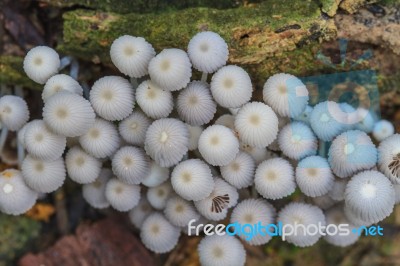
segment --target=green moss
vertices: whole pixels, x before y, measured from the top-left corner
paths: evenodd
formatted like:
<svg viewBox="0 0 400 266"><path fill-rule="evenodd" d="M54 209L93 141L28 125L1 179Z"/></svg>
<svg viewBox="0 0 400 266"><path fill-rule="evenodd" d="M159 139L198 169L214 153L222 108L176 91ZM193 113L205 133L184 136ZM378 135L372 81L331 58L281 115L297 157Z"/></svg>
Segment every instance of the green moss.
<svg viewBox="0 0 400 266"><path fill-rule="evenodd" d="M244 4L245 1L241 0L237 1L238 0L187 0L185 1L179 0L124 0L71 0L67 1L63 0L42 0L52 6L59 7L63 7L82 6L98 10L121 13L121 14L135 12L141 13L158 12L169 10L178 10L191 7L198 7L227 8L236 7ZM258 0L248 1L249 3L259 2Z"/></svg>
<svg viewBox="0 0 400 266"><path fill-rule="evenodd" d="M337 33L332 21L322 19L318 3L314 1L284 1L264 2L258 5L222 10L207 8L191 8L179 11L169 11L159 14L137 14L133 13L125 15L84 10L71 11L64 14L64 38L58 48L63 52L74 55L86 60L100 60L104 63L109 63L109 48L113 40L119 36L126 34L137 36L142 36L152 43L157 51L170 47L176 47L185 49L191 37L201 30L206 29L218 32L227 42L230 48L230 63L239 64L249 67L261 64L269 65L265 61L277 55L281 55L289 51L293 51L310 43L331 38ZM295 30L290 29L295 24Z"/></svg>
<svg viewBox="0 0 400 266"><path fill-rule="evenodd" d="M28 78L23 70L23 58L15 56L0 56L0 84L9 85L18 85L33 89L41 89L41 86Z"/></svg>
<svg viewBox="0 0 400 266"><path fill-rule="evenodd" d="M0 265L13 265L12 262L24 253L27 249L31 248L29 246L39 235L41 227L40 223L38 222L23 216L11 216L0 214Z"/></svg>
<svg viewBox="0 0 400 266"><path fill-rule="evenodd" d="M387 6L399 5L400 3L400 1L398 0L378 0L378 3L382 5Z"/></svg>
<svg viewBox="0 0 400 266"><path fill-rule="evenodd" d="M342 0L320 0L321 10L325 13L332 17L335 15L341 1Z"/></svg>
<svg viewBox="0 0 400 266"><path fill-rule="evenodd" d="M399 91L400 91L400 73L398 70L397 73L392 73L394 74L389 76L379 75L378 78L378 85L381 93L389 92L394 90Z"/></svg>

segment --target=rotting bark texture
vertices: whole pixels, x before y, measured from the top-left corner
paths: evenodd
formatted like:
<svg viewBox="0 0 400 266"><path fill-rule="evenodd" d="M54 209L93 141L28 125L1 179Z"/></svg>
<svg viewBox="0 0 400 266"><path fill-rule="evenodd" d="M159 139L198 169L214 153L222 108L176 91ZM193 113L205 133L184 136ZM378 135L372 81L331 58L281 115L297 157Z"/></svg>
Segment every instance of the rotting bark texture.
<svg viewBox="0 0 400 266"><path fill-rule="evenodd" d="M19 262L19 266L37 266L42 265L51 266L72 265L76 266L81 265L88 265L107 266L112 265L125 266L139 266L146 265L150 266L156 264L154 257L130 231L128 227L115 220L108 218L92 225L84 224L78 227L75 235L66 236L62 238L56 244L45 251L36 255L30 253L24 256Z"/></svg>
<svg viewBox="0 0 400 266"><path fill-rule="evenodd" d="M358 10L360 11L353 15L341 14L335 15L335 20L338 27L338 37L363 43L368 43L381 46L382 47L391 50L396 54L400 54L400 2L398 6L390 7L369 8Z"/></svg>
<svg viewBox="0 0 400 266"><path fill-rule="evenodd" d="M286 72L299 76L306 76L333 71L318 61L317 54L322 50L321 42L325 43L330 40L334 40L338 35L352 41L381 46L391 52L399 52L400 46L399 25L397 21L400 16L399 7L393 7L394 0L379 0L380 5L368 5L364 10L358 6L377 2L373 0L334 0L300 1L283 0L275 1L254 1L261 3L241 4L236 8L220 9L209 7L192 7L179 10L173 8L147 13L114 13L90 0L82 2L82 6L87 6L96 10L79 9L63 12L63 30L57 50L61 55L66 54L74 56L84 61L113 67L109 57L109 48L114 39L125 34L144 37L152 44L158 52L165 48L177 47L185 50L191 37L199 31L210 30L217 32L227 41L230 51L229 64L236 64L246 69L249 73L255 86L260 87L270 75L281 72ZM5 84L16 84L39 89L43 87L33 84L22 72L18 72L23 59L19 58L0 57L0 83ZM358 23L370 15L378 23L387 23L382 28ZM65 6L66 2L55 0L41 0L51 6ZM351 15L336 12L338 8L349 12L358 11ZM383 21L387 17L391 17L391 21ZM382 18L381 10L387 13ZM373 32L381 30L379 36ZM100 75L95 73L94 79ZM110 6L114 0L109 0ZM198 73L194 72L196 78ZM85 68L90 70L95 68ZM83 75L87 79L87 74Z"/></svg>
<svg viewBox="0 0 400 266"><path fill-rule="evenodd" d="M229 62L237 64L258 64L275 55L287 51L291 51L312 42L327 40L335 37L336 29L332 20L321 18L321 14L318 4L312 1L301 1L289 2L294 8L287 9L288 0L283 3L273 2L272 4L267 2L249 7L241 7L232 9L220 10L209 8L192 8L171 12L167 11L159 14L125 14L107 13L95 11L80 10L64 13L64 24L63 41L58 48L64 52L73 54L85 59L92 59L100 58L102 62L109 62L109 47L114 39L125 34L144 37L159 51L164 48L177 47L185 50L191 37L198 32L204 30L210 30L219 33L228 43L230 50Z"/></svg>

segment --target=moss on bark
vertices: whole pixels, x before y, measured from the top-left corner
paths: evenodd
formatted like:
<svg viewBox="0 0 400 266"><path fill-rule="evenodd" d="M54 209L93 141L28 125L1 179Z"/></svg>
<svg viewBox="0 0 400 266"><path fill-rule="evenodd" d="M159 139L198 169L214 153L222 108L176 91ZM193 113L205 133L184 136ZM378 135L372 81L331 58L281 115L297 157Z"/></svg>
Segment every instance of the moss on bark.
<svg viewBox="0 0 400 266"><path fill-rule="evenodd" d="M250 1L240 0L167 0L169 1L161 0L82 0L41 0L51 6L64 8L65 7L69 7L78 6L92 9L118 13L122 14L135 12L140 13L148 13L161 12L167 10L177 10L192 7L208 7L224 9L225 8L229 8L246 5L253 3L259 2L262 0L254 0Z"/></svg>
<svg viewBox="0 0 400 266"><path fill-rule="evenodd" d="M11 216L0 214L0 266L11 265L15 265L15 260L20 256L28 249L33 249L29 245L38 237L41 227L40 223L29 218L22 216Z"/></svg>
<svg viewBox="0 0 400 266"><path fill-rule="evenodd" d="M23 70L23 58L16 56L0 56L0 84L11 85L19 85L27 88L34 89L41 89L42 87L28 78Z"/></svg>
<svg viewBox="0 0 400 266"><path fill-rule="evenodd" d="M253 70L252 72L262 76L279 71L289 71L289 67L299 69L295 62L311 57L309 43L314 45L323 40L328 40L336 36L336 28L332 20L322 18L319 4L314 1L286 1L265 2L254 6L222 10L207 8L191 8L179 11L170 11L159 14L121 14L82 10L71 11L64 14L64 29L63 40L57 48L64 53L71 54L86 60L92 60L96 62L109 63L109 49L113 40L123 34L142 36L152 43L157 51L170 47L185 49L191 37L198 32L205 29L217 32L226 40L230 48L229 63L238 64ZM292 58L297 56L301 58ZM301 71L293 71L297 73Z"/></svg>

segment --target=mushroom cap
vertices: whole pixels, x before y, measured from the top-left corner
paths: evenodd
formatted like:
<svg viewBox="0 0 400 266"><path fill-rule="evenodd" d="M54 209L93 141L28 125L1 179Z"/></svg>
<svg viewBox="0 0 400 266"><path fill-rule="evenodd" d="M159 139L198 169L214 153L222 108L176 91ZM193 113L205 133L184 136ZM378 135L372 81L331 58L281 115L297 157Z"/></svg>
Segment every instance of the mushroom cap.
<svg viewBox="0 0 400 266"><path fill-rule="evenodd" d="M264 199L246 199L242 201L233 209L230 220L230 223L238 223L242 225L247 224L253 225L256 224L261 223L261 225L266 226L275 222L276 211L273 206ZM246 241L249 245L262 245L267 243L271 240L272 236L267 233L265 235L257 234L251 238L247 238L246 234L241 234L239 237ZM247 227L242 229L247 233L251 233L251 229Z"/></svg>
<svg viewBox="0 0 400 266"><path fill-rule="evenodd" d="M119 149L115 154L112 159L112 169L117 178L123 182L129 184L139 184L148 174L150 169L149 160L143 149L137 147L131 146L126 146Z"/></svg>
<svg viewBox="0 0 400 266"><path fill-rule="evenodd" d="M58 53L53 49L49 47L45 46L36 46L29 51L26 55L24 59L23 66L25 72L29 78L36 82L40 84L44 84L49 78L57 73L60 66L60 59Z"/></svg>
<svg viewBox="0 0 400 266"><path fill-rule="evenodd" d="M27 150L30 154L39 159L43 160L47 160L51 161L60 158L64 152L66 145L66 137L53 133L46 124L43 120L33 120L27 124L25 131L24 138L24 142Z"/></svg>
<svg viewBox="0 0 400 266"><path fill-rule="evenodd" d="M266 148L261 148L253 147L249 145L241 143L241 151L243 151L250 155L255 161L256 165L258 165L265 160L277 157L277 155L271 151Z"/></svg>
<svg viewBox="0 0 400 266"><path fill-rule="evenodd" d="M193 126L200 126L208 123L212 120L217 109L217 106L213 99L209 90L209 86L207 83L200 81L191 81L185 89L181 90L177 98L177 110L180 118L187 123Z"/></svg>
<svg viewBox="0 0 400 266"><path fill-rule="evenodd" d="M28 154L23 161L21 167L22 175L25 182L31 189L40 193L48 193L52 192L56 190L63 185L64 181L66 177L66 171L63 158L59 158L53 161L45 161L38 159L36 159Z"/></svg>
<svg viewBox="0 0 400 266"><path fill-rule="evenodd" d="M345 102L342 102L338 104L340 108L340 109L344 114L345 119L344 128L345 131L355 129L356 126L359 121L359 117L357 113L357 110L351 105Z"/></svg>
<svg viewBox="0 0 400 266"><path fill-rule="evenodd" d="M0 119L2 126L6 128L11 131L17 131L25 125L29 119L30 114L28 108L26 101L22 98L17 96L11 95L6 95L1 97L0 98Z"/></svg>
<svg viewBox="0 0 400 266"><path fill-rule="evenodd" d="M13 215L19 215L29 210L35 203L39 194L33 190L26 185L23 179L21 172L15 169L6 169L0 173L0 211L6 214Z"/></svg>
<svg viewBox="0 0 400 266"><path fill-rule="evenodd" d="M192 73L192 66L188 56L185 51L180 49L172 48L170 49L164 49L150 61L148 69L151 80L159 87L165 90L170 91L176 91L181 89L185 87L190 81Z"/></svg>
<svg viewBox="0 0 400 266"><path fill-rule="evenodd" d="M246 252L243 246L239 240L233 236L227 235L210 235L204 237L200 242L198 246L198 250L200 262L202 265L213 266L227 265L234 266L244 266L246 261Z"/></svg>
<svg viewBox="0 0 400 266"><path fill-rule="evenodd" d="M318 226L319 222L323 226L326 224L325 217L321 209L313 205L304 203L297 202L293 202L286 205L278 214L277 220L282 222L283 226L287 224L294 226L297 224L303 225L306 227L312 225ZM320 231L315 234L308 234L304 230L304 228L299 226L297 229L297 234L292 234L285 237L288 242L300 247L306 247L314 245L318 241L321 236Z"/></svg>
<svg viewBox="0 0 400 266"><path fill-rule="evenodd" d="M100 118L96 118L93 125L86 133L79 137L79 142L83 149L88 153L97 158L105 158L113 155L120 146L120 137L117 128L114 124L110 122Z"/></svg>
<svg viewBox="0 0 400 266"><path fill-rule="evenodd" d="M220 178L218 177L214 179L214 188L211 194L207 197L199 201L195 201L195 206L199 213L207 219L214 221L219 221L224 219L227 215L228 209L236 205L239 197L237 190L232 186Z"/></svg>
<svg viewBox="0 0 400 266"><path fill-rule="evenodd" d="M377 122L376 123L373 129L373 134L374 138L380 142L387 138L391 136L395 133L395 129L393 124L390 122L386 120L381 120Z"/></svg>
<svg viewBox="0 0 400 266"><path fill-rule="evenodd" d="M17 140L20 145L25 149L26 149L25 138L25 134L26 130L29 125L29 123L25 124L22 128L18 130L17 135Z"/></svg>
<svg viewBox="0 0 400 266"><path fill-rule="evenodd" d="M379 169L390 179L392 183L396 184L400 184L400 134L395 134L383 140L379 145L378 150L379 155L378 160Z"/></svg>
<svg viewBox="0 0 400 266"><path fill-rule="evenodd" d="M122 212L126 212L134 208L139 202L141 196L140 193L140 186L136 185L131 185L124 183L119 180L115 178L111 178L106 185L105 193L105 197L112 207L118 211Z"/></svg>
<svg viewBox="0 0 400 266"><path fill-rule="evenodd" d="M284 155L294 160L299 160L305 157L314 155L317 153L318 141L310 127L305 124L301 122L292 122L281 129L278 136L278 140L279 146Z"/></svg>
<svg viewBox="0 0 400 266"><path fill-rule="evenodd" d="M254 181L257 192L261 194L264 198L269 199L279 199L291 195L295 191L296 185L294 177L294 171L292 165L286 160L282 158L278 157L267 160L259 164L257 168L255 173L255 177Z"/></svg>
<svg viewBox="0 0 400 266"><path fill-rule="evenodd" d="M84 184L82 187L82 194L84 199L88 202L91 207L98 209L103 209L109 207L110 205L106 198L105 194L106 186L107 183L113 175L111 169L105 168L101 169L101 170L99 175L94 182L88 184Z"/></svg>
<svg viewBox="0 0 400 266"><path fill-rule="evenodd" d="M242 68L235 65L229 65L221 68L213 75L211 80L210 87L211 92L214 99L220 106L227 108L236 108L241 106L250 101L252 94L253 89L250 77L246 71Z"/></svg>
<svg viewBox="0 0 400 266"><path fill-rule="evenodd" d="M303 113L308 103L309 99L309 93L306 87L301 80L294 76L289 74L283 73L278 73L268 78L263 88L263 99L265 103L272 107L273 110L281 116L285 117L289 117L293 118L298 116Z"/></svg>
<svg viewBox="0 0 400 266"><path fill-rule="evenodd" d="M293 118L293 120L300 122L302 122L309 126L310 126L310 120L311 112L313 111L313 107L312 107L309 105L307 105L304 111L299 115Z"/></svg>
<svg viewBox="0 0 400 266"><path fill-rule="evenodd" d="M164 216L168 219L170 223L176 226L181 227L187 226L189 222L193 219L199 219L200 215L199 215L194 207L193 202L187 201L177 196L173 196L168 199L164 211Z"/></svg>
<svg viewBox="0 0 400 266"><path fill-rule="evenodd" d="M188 45L188 54L194 68L202 72L207 73L212 73L216 71L220 68L225 65L228 59L229 52L228 47L224 39L218 34L214 32L208 31L203 31L193 36Z"/></svg>
<svg viewBox="0 0 400 266"><path fill-rule="evenodd" d="M172 93L170 91L164 90L160 87L150 80L146 80L139 85L136 90L136 99L139 106L143 111L146 115L153 119L159 119L168 117L172 111L174 106Z"/></svg>
<svg viewBox="0 0 400 266"><path fill-rule="evenodd" d="M318 156L311 156L303 159L299 162L296 171L296 181L300 189L304 194L308 196L313 197L321 196L326 194L332 189L334 181L334 177L331 170L328 162L325 158Z"/></svg>
<svg viewBox="0 0 400 266"><path fill-rule="evenodd" d="M171 224L162 214L158 212L154 212L147 217L142 224L140 236L143 243L148 249L158 254L162 253L166 253L170 251L177 245L179 237L181 232L179 228Z"/></svg>
<svg viewBox="0 0 400 266"><path fill-rule="evenodd" d="M337 103L332 101L327 101L316 104L310 116L310 121L311 127L318 138L324 141L331 141L345 129L347 118L346 114L342 111Z"/></svg>
<svg viewBox="0 0 400 266"><path fill-rule="evenodd" d="M345 196L345 201L346 207L350 209L354 214L362 220L367 222L376 223L382 220L391 214L393 210L395 202L395 191L391 182L380 172L373 170L361 172L351 178L346 187Z"/></svg>
<svg viewBox="0 0 400 266"><path fill-rule="evenodd" d="M365 226L367 227L372 225L373 223L374 222L362 220L355 212L348 207L349 206L344 205L343 210L346 217L349 221L352 224L356 226Z"/></svg>
<svg viewBox="0 0 400 266"><path fill-rule="evenodd" d="M331 198L328 194L326 194L324 195L311 198L312 199L312 203L323 210L326 210L330 208L336 204L337 202Z"/></svg>
<svg viewBox="0 0 400 266"><path fill-rule="evenodd" d="M286 117L282 117L278 115L277 114L278 120L278 133L279 135L279 131L291 122L291 119ZM272 151L279 152L281 151L279 146L278 137L277 138L276 137L272 143L268 145L268 149Z"/></svg>
<svg viewBox="0 0 400 266"><path fill-rule="evenodd" d="M328 153L328 160L334 174L342 178L348 177L362 170L366 170L374 167L377 161L377 150L371 139L365 132L358 130L350 130L341 134L333 140Z"/></svg>
<svg viewBox="0 0 400 266"><path fill-rule="evenodd" d="M198 144L198 149L201 155L202 155L206 162L214 166L221 166L229 164L236 156L239 151L239 142L232 130L224 126L220 125L213 125L208 127L204 130L200 136Z"/></svg>
<svg viewBox="0 0 400 266"><path fill-rule="evenodd" d="M399 204L400 202L400 185L396 184L392 185L394 186L395 192L395 204Z"/></svg>
<svg viewBox="0 0 400 266"><path fill-rule="evenodd" d="M131 115L120 122L118 127L119 133L124 141L128 142L127 143L139 146L144 146L145 136L146 138L146 132L148 128L153 121L145 115L139 111L134 111Z"/></svg>
<svg viewBox="0 0 400 266"><path fill-rule="evenodd" d="M235 159L227 165L220 167L220 171L223 178L230 184L236 188L239 189L251 186L254 181L254 176L256 165L254 159L248 154L244 152L240 151L237 155Z"/></svg>
<svg viewBox="0 0 400 266"><path fill-rule="evenodd" d="M178 195L187 200L192 200L196 201L204 199L212 193L214 180L209 166L203 161L199 159L189 159L176 165L171 174L171 183L174 190Z"/></svg>
<svg viewBox="0 0 400 266"><path fill-rule="evenodd" d="M345 196L345 191L348 181L347 179L336 178L333 183L333 185L329 192L328 193L329 197L336 201L340 201L344 200Z"/></svg>
<svg viewBox="0 0 400 266"><path fill-rule="evenodd" d="M147 200L146 198L142 197L139 202L138 205L128 212L128 216L131 222L136 228L141 229L142 225L144 221L150 214L154 212L154 210Z"/></svg>
<svg viewBox="0 0 400 266"><path fill-rule="evenodd" d="M199 126L193 126L187 125L189 132L189 148L188 146L189 151L193 151L197 149L200 136L202 134L203 130L203 128Z"/></svg>
<svg viewBox="0 0 400 266"><path fill-rule="evenodd" d="M83 90L81 86L75 79L68 75L64 74L57 74L48 79L45 84L42 93L42 98L45 103L52 95L53 95L61 91L66 91L77 94L81 96L83 95Z"/></svg>
<svg viewBox="0 0 400 266"><path fill-rule="evenodd" d="M263 103L259 102L251 102L246 104L240 109L238 113L235 117L235 129L237 130L240 139L243 144L247 144L251 146L260 148L264 148L271 144L277 137L278 131L278 119L276 115L272 109L268 106Z"/></svg>
<svg viewBox="0 0 400 266"><path fill-rule="evenodd" d="M149 127L146 133L145 144L144 148L147 154L159 165L163 167L170 167L180 162L188 150L189 140L189 132L186 125L179 120L172 118L165 118L154 121Z"/></svg>
<svg viewBox="0 0 400 266"><path fill-rule="evenodd" d="M133 89L131 83L127 80L121 77L117 76L106 76L97 80L93 85L90 91L90 103L92 104L93 108L98 115L103 118L110 121L120 121L127 117L132 113L134 106L135 102L135 98Z"/></svg>
<svg viewBox="0 0 400 266"><path fill-rule="evenodd" d="M235 126L234 125L235 121L235 117L233 115L229 114L224 114L215 120L214 124L217 125L222 125L231 129L231 130L235 130Z"/></svg>
<svg viewBox="0 0 400 266"><path fill-rule="evenodd" d="M161 210L165 208L167 200L173 195L171 184L168 180L160 185L153 187L149 188L146 195L147 199L152 207L158 210Z"/></svg>
<svg viewBox="0 0 400 266"><path fill-rule="evenodd" d="M376 120L376 115L372 110L368 110L364 108L358 108L357 110L357 114L359 122L356 125L356 129L358 129L367 133L371 133L373 130Z"/></svg>
<svg viewBox="0 0 400 266"><path fill-rule="evenodd" d="M192 223L191 222L191 227L189 227L189 224L187 224L183 227L181 228L182 234L183 232L186 236L187 235L191 236L196 234L196 230L197 230L196 226L202 224L204 225L205 224L208 222L204 217L201 216L197 219ZM201 225L198 229L199 232L202 233L204 232L204 227L201 227Z"/></svg>
<svg viewBox="0 0 400 266"><path fill-rule="evenodd" d="M68 150L65 158L65 162L68 175L72 180L80 184L86 184L94 182L100 174L102 163L100 160L90 155L80 148L80 147L76 146Z"/></svg>
<svg viewBox="0 0 400 266"><path fill-rule="evenodd" d="M147 174L141 182L144 185L148 187L154 187L159 185L166 181L170 176L170 172L169 168L159 166L159 165L152 160L150 160L149 170Z"/></svg>
<svg viewBox="0 0 400 266"><path fill-rule="evenodd" d="M348 229L352 232L359 229L349 221L345 215L343 210L343 206L338 206L328 210L325 214L326 216L326 222L328 225L332 224L338 226L342 224L349 224ZM327 242L333 245L341 247L346 247L351 245L355 243L359 238L359 234L355 233L345 234L341 234L338 232L335 234L327 234L323 237Z"/></svg>
<svg viewBox="0 0 400 266"><path fill-rule="evenodd" d="M45 104L43 110L43 119L47 125L54 133L68 137L74 137L82 135L88 131L93 125L95 121L95 113L89 101L78 95L68 92L59 92L48 99Z"/></svg>
<svg viewBox="0 0 400 266"><path fill-rule="evenodd" d="M148 74L148 67L150 60L156 55L155 51L151 44L147 42L144 38L140 37L136 37L127 35L124 35L114 40L110 48L110 54L111 60L120 72L131 77L138 78Z"/></svg>

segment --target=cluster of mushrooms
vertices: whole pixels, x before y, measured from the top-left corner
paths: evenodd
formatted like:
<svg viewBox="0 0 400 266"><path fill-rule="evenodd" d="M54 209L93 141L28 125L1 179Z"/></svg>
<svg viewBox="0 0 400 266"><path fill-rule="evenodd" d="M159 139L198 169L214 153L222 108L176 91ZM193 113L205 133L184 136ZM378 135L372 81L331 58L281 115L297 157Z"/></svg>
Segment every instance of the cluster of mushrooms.
<svg viewBox="0 0 400 266"><path fill-rule="evenodd" d="M8 169L0 173L0 210L5 214L20 215L30 209L41 194L53 192L63 185L66 177L82 185L83 198L94 208L106 208L110 206L118 211L128 212L131 221L140 231L141 240L148 249L156 253L166 253L173 249L182 233L188 234L188 222L196 218L196 224L218 223L265 224L280 222L284 224L349 224L353 227L373 225L389 215L400 198L400 138L389 121L378 120L372 111L354 107L349 104L324 101L310 107L308 90L301 80L290 74L281 73L268 77L263 88L263 101L252 101L253 87L248 73L240 66L226 65L229 53L227 44L217 33L207 31L196 34L190 41L186 51L179 49L165 49L157 54L150 43L141 37L123 36L113 41L110 51L111 60L121 73L129 77L107 76L100 78L87 90L69 75L59 74L62 60L53 49L43 46L35 47L28 52L24 61L24 69L29 78L44 86L42 96L44 103L42 119L29 121L30 114L24 98L12 94L0 97L0 114L2 129L0 143L3 149L8 131L17 132L20 169ZM200 260L203 265L244 265L246 256L240 237L244 241L247 236L213 235L203 237L198 247ZM301 234L286 237L288 242L301 247L311 246L321 238L321 234L307 235ZM358 234L323 236L328 243L339 246L351 245L359 238ZM274 203L294 193L297 188L302 192L304 201L291 202L279 210L275 210ZM264 245L272 237L268 235L258 235L246 242L251 245ZM192 67L202 73L201 80L192 80ZM330 142L328 154L323 151Z"/></svg>

